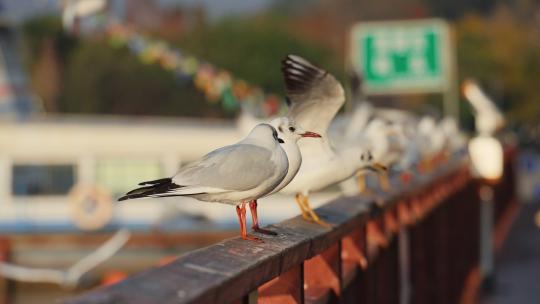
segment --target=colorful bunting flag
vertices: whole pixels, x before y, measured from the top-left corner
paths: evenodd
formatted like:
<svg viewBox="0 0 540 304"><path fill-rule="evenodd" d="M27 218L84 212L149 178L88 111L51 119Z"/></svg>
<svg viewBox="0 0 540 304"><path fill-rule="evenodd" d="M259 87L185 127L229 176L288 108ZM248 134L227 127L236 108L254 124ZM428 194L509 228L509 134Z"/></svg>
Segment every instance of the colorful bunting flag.
<svg viewBox="0 0 540 304"><path fill-rule="evenodd" d="M244 80L236 78L229 72L214 66L193 56L184 54L179 50L173 49L166 43L162 41L152 41L122 26L115 25L109 27L107 31L109 43L113 48L126 47L145 64L156 64L166 70L173 72L178 79L184 81L191 79L197 89L203 92L207 100L212 103L220 102L224 110L228 112L233 112L239 110L239 103L248 103L252 106L257 105L267 117L277 114L282 110L285 104L278 96L265 94L261 88L249 84Z"/></svg>

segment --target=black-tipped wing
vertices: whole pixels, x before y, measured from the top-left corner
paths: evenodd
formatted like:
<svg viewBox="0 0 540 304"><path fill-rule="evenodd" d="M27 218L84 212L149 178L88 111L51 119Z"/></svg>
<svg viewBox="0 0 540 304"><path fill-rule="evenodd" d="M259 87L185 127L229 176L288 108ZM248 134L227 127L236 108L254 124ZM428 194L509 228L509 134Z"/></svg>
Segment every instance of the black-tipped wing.
<svg viewBox="0 0 540 304"><path fill-rule="evenodd" d="M172 191L182 187L174 183L170 177L161 179L139 183L139 185L149 185L147 186L140 187L126 193L126 195L118 199L118 201L123 201L123 200L139 198L153 196L168 193Z"/></svg>
<svg viewBox="0 0 540 304"><path fill-rule="evenodd" d="M292 117L297 123L305 129L311 131L316 132L324 136L326 135L328 127L338 111L344 103L345 99L345 95L342 85L336 80L334 76L322 69L317 67L301 57L294 55L288 55L282 62L282 70L285 83L289 107L290 105L288 116Z"/></svg>

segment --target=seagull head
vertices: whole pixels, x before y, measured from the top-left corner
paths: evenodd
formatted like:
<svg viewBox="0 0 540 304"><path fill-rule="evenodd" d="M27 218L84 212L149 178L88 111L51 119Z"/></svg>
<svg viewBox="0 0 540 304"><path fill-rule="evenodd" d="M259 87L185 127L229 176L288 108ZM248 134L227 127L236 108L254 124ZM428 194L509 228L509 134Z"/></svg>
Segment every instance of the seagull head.
<svg viewBox="0 0 540 304"><path fill-rule="evenodd" d="M364 143L360 144L355 144L344 148L338 151L342 159L348 164L352 164L351 169L353 169L356 173L360 174L368 170L370 171L381 172L387 171L386 167L378 162L372 151L371 146Z"/></svg>
<svg viewBox="0 0 540 304"><path fill-rule="evenodd" d="M368 170L373 171L378 173L385 172L387 171L387 167L377 162L376 161L373 156L370 150L368 149L366 150L361 152L360 155L360 165L361 171L366 170Z"/></svg>
<svg viewBox="0 0 540 304"><path fill-rule="evenodd" d="M300 139L304 137L320 138L322 136L317 133L305 130L295 122L292 118L286 117L279 117L269 122L277 131L279 137L283 139L285 143L289 142L296 143Z"/></svg>
<svg viewBox="0 0 540 304"><path fill-rule="evenodd" d="M285 142L283 139L279 137L277 130L271 125L266 123L262 123L255 126L248 135L244 141L248 141L263 144L263 143L270 144L274 144L275 141L280 144Z"/></svg>

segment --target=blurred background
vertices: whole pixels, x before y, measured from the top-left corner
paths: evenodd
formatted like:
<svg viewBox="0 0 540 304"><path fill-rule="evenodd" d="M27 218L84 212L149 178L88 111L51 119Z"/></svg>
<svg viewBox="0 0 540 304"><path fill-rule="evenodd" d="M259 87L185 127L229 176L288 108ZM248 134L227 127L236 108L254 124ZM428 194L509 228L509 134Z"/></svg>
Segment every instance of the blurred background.
<svg viewBox="0 0 540 304"><path fill-rule="evenodd" d="M231 207L212 204L202 204L190 199L139 200L115 205L114 199L141 181L172 175L183 164L196 159L212 149L235 141L243 136L237 119L242 108L249 108L260 117L268 117L283 111L284 89L279 62L289 53L301 55L334 73L350 91L351 29L357 22L436 18L445 19L450 25L450 40L455 48L455 91L464 78L474 77L503 111L522 145L520 184L523 200L534 202L540 198L539 171L540 115L540 2L531 0L506 1L478 0L381 0L375 1L353 0L203 0L2 0L0 4L0 259L32 268L48 268L50 272L41 274L49 282L9 281L0 278L0 302L43 303L93 287L117 281L130 274L164 263L183 252L207 245L237 233L236 214ZM378 95L372 98L373 104L403 108L423 114L441 115L443 110L441 93L392 96ZM260 207L263 224L288 218L298 213L292 198L276 196L262 200ZM74 271L71 266L104 245L103 261L97 267ZM474 127L472 111L462 97L457 97L461 127L472 132ZM314 206L339 195L338 189L330 189L314 197Z"/></svg>

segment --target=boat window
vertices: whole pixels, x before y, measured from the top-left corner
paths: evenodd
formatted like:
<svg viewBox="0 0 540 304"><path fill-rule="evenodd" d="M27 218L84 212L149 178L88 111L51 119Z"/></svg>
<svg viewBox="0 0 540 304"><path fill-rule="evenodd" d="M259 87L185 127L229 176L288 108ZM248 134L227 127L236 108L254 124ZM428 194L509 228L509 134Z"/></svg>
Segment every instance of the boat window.
<svg viewBox="0 0 540 304"><path fill-rule="evenodd" d="M66 195L71 189L75 182L75 169L74 165L66 164L42 165L28 164L17 164L12 167L12 191L13 195L18 196L56 195Z"/></svg>
<svg viewBox="0 0 540 304"><path fill-rule="evenodd" d="M114 197L122 195L126 192L136 187L140 182L150 180L161 178L163 177L161 162L156 159L103 159L97 161L96 174L96 181L99 186L107 190Z"/></svg>

